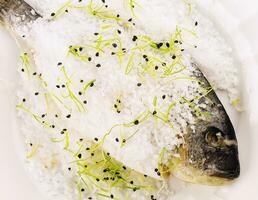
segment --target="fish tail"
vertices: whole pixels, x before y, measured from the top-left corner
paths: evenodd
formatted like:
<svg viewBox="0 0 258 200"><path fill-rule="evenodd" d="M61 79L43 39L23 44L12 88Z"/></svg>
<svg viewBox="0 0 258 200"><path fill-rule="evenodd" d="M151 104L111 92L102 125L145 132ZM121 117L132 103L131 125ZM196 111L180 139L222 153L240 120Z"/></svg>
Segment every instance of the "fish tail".
<svg viewBox="0 0 258 200"><path fill-rule="evenodd" d="M15 25L26 25L29 23L34 21L40 17L41 17L29 4L22 0L0 0L0 21L6 25L14 26Z"/></svg>

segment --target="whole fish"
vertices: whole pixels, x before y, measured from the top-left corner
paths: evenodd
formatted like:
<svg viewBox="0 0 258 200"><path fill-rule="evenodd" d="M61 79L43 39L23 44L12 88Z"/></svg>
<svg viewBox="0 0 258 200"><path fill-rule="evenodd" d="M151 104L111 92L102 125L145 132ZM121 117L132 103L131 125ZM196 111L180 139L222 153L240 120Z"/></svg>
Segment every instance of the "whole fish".
<svg viewBox="0 0 258 200"><path fill-rule="evenodd" d="M170 173L182 180L189 182L212 185L220 185L225 184L239 177L240 173L240 165L238 155L238 146L235 132L232 124L221 102L213 89L206 96L198 99L199 103L200 103L208 99L209 101L208 105L202 110L211 113L206 119L196 119L193 129L192 124L188 124L187 129L187 133L184 137L184 142L178 149L180 157L171 157L170 162ZM14 30L20 26L28 26L39 18L41 18L40 14L35 11L32 7L22 0L0 0L0 18L4 24ZM197 79L201 82L203 87L210 88L210 84L195 62L192 62L192 66L195 70L193 72L192 77ZM194 116L197 113L193 113Z"/></svg>

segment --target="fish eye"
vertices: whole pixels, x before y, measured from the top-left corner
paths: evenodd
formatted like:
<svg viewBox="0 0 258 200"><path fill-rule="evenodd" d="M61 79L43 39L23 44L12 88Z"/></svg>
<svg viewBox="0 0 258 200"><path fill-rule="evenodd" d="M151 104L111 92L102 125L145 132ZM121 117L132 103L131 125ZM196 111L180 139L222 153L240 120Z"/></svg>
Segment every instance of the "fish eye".
<svg viewBox="0 0 258 200"><path fill-rule="evenodd" d="M215 147L219 146L223 138L223 132L219 129L215 127L208 127L206 131L204 132L205 134L205 141L211 146Z"/></svg>

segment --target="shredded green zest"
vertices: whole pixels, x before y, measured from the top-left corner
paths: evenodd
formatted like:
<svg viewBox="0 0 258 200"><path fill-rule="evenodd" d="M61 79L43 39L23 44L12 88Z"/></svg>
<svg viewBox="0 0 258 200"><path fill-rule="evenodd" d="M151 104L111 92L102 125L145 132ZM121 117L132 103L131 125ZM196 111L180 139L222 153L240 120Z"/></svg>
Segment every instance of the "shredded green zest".
<svg viewBox="0 0 258 200"><path fill-rule="evenodd" d="M239 108L239 106L241 102L240 98L235 98L237 99L233 99L231 102L231 105L239 112L243 111L241 110L243 109Z"/></svg>
<svg viewBox="0 0 258 200"><path fill-rule="evenodd" d="M88 88L92 86L92 84L93 86L96 81L96 79L95 79L93 80L92 80L85 85L82 90L81 90L83 94L88 90Z"/></svg>
<svg viewBox="0 0 258 200"><path fill-rule="evenodd" d="M76 57L82 61L87 62L89 60L89 56L82 55L82 52L79 50L84 48L84 47L76 45L72 46L69 47L68 55L70 55L70 54L74 56L75 57Z"/></svg>
<svg viewBox="0 0 258 200"><path fill-rule="evenodd" d="M135 10L135 6L138 6L139 7L138 1L136 0L129 0L129 6L132 14L134 18L135 16L136 18Z"/></svg>
<svg viewBox="0 0 258 200"><path fill-rule="evenodd" d="M134 62L135 52L133 51L130 56L125 70L125 74L129 74L133 69L135 65Z"/></svg>
<svg viewBox="0 0 258 200"><path fill-rule="evenodd" d="M170 123L170 116L171 112L176 104L176 102L171 102L173 103L170 103L166 111L167 112L164 112L160 109L156 107L153 108L155 108L154 112L156 113L152 115L154 116L153 117L159 120L164 124L170 126L168 127L173 128L173 125L171 121Z"/></svg>
<svg viewBox="0 0 258 200"><path fill-rule="evenodd" d="M68 91L69 96L72 100L76 106L79 112L85 111L84 105L83 104L79 98L74 94L70 87L70 83L69 85L67 82L66 87Z"/></svg>
<svg viewBox="0 0 258 200"><path fill-rule="evenodd" d="M118 190L132 191L143 190L149 193L155 189L155 180L151 178L146 177L125 166L121 163L117 161L113 158L107 153L103 151L101 147L97 144L85 142L79 146L79 149L74 155L76 158L81 157L72 165L76 165L78 175L80 178L80 186L88 189L88 191L93 191L97 189L96 194L104 197L111 198L111 194L115 199L123 199L122 197L117 195L115 191Z"/></svg>
<svg viewBox="0 0 258 200"><path fill-rule="evenodd" d="M22 53L24 54L21 54L20 58L21 58L23 66L25 67L27 75L28 75L29 78L30 76L30 72L31 68L30 61L29 57L27 53Z"/></svg>
<svg viewBox="0 0 258 200"><path fill-rule="evenodd" d="M33 146L30 151L26 154L26 158L29 159L33 158L38 152L40 148L40 145L33 145Z"/></svg>
<svg viewBox="0 0 258 200"><path fill-rule="evenodd" d="M202 98L206 99L206 97L209 93L213 91L213 88L211 87L207 87L209 88L203 88L204 90L202 94L200 95L198 95L192 99L188 99L182 96L181 97L182 101L188 105L192 110L195 114L198 119L204 119L202 120L208 119L211 115L212 114L208 111L202 111L202 109L198 106L200 106L199 103L195 103ZM209 100L208 98L207 100Z"/></svg>
<svg viewBox="0 0 258 200"><path fill-rule="evenodd" d="M79 50L80 47L88 50L95 49L98 53L109 51L112 43L117 43L119 50L118 52L112 52L113 56L117 56L121 65L125 67L125 74L129 75L131 73L135 70L137 70L140 77L144 77L145 75L158 76L162 78L172 77L187 69L186 65L184 63L184 59L182 54L182 50L181 43L183 42L183 38L182 33L185 32L190 33L194 35L195 33L189 30L176 27L176 30L173 36L165 42L157 42L153 40L153 39L146 35L137 35L138 41L137 45L130 49L124 50L122 40L111 27L111 34L108 28L108 35L113 34L115 35L110 38L105 38L104 34L100 33L98 37L94 42L90 44L78 45L70 46L68 54L72 55L82 61L88 61L89 56L80 55L82 54ZM173 57L169 64L164 60L164 56L169 57ZM145 62L140 59L136 59L140 57L144 56ZM186 45L191 46L191 45L186 43ZM158 66L159 70L155 69Z"/></svg>
<svg viewBox="0 0 258 200"><path fill-rule="evenodd" d="M62 71L64 76L66 80L66 87L68 92L68 96L69 96L76 106L79 112L85 111L84 105L83 104L79 98L75 94L72 90L71 87L72 81L66 70L64 66L62 66L61 71Z"/></svg>
<svg viewBox="0 0 258 200"><path fill-rule="evenodd" d="M85 9L87 13L103 21L108 24L102 26L103 33L98 33L98 36L96 40L87 44L75 45L70 46L67 55L71 55L87 63L91 57L85 53L94 50L99 53L103 53L110 50L112 43L117 43L119 51L111 53L119 59L119 63L124 67L125 74L129 75L131 73L136 70L141 78L148 75L155 77L167 78L178 74L186 69L186 68L182 54L183 49L182 44L192 47L193 45L187 43L183 38L183 33L187 33L197 37L195 31L183 28L176 27L174 35L163 41L157 41L146 35L131 36L137 38L137 46L124 50L121 36L117 32L117 26L112 25L112 22L121 22L126 28L129 22L113 12L112 10L107 9L103 3L91 0L82 6L73 5L73 1L69 1L58 10L55 16L58 16L68 8L81 9ZM136 6L140 7L136 0L129 0L129 7L134 17L135 15L134 10ZM171 57L176 56L174 60L167 62L164 57ZM137 58L146 54L145 62ZM191 5L187 0L183 0L187 5ZM157 66L161 70L154 70ZM113 37L108 37L113 35Z"/></svg>
<svg viewBox="0 0 258 200"><path fill-rule="evenodd" d="M68 12L68 7L69 9L72 5L72 0L68 0L65 4L58 9L54 14L53 19L56 19L61 16L67 12Z"/></svg>
<svg viewBox="0 0 258 200"><path fill-rule="evenodd" d="M23 111L27 113L32 116L35 121L42 125L46 128L50 128L50 124L49 123L44 121L40 116L34 113L26 107L21 103L21 104L16 105L16 109L22 110Z"/></svg>

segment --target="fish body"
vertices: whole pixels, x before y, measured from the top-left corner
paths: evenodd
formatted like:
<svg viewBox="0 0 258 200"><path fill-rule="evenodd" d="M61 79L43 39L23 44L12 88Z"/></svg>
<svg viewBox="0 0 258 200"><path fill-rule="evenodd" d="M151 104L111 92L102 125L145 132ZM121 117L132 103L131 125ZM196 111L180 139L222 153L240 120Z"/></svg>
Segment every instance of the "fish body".
<svg viewBox="0 0 258 200"><path fill-rule="evenodd" d="M179 157L171 157L170 162L170 173L179 178L186 181L196 183L212 185L221 185L229 182L239 177L240 171L240 166L238 156L238 152L236 135L232 124L221 102L213 89L211 89L206 95L199 98L193 102L197 105L205 102L205 108L201 108L203 112L208 112L209 114L205 119L196 117L198 113L194 112L192 113L195 118L194 122L188 122L186 134L183 136L184 142L178 149ZM12 27L27 26L41 17L32 7L22 0L0 0L0 18L6 25ZM207 88L212 88L210 84L195 62L191 62L193 70L191 77L199 81L201 86Z"/></svg>

